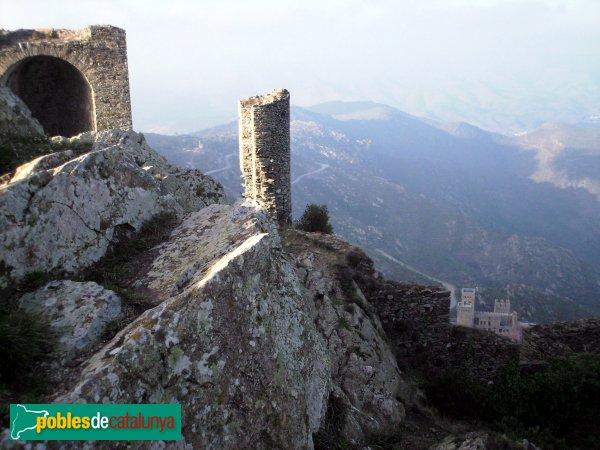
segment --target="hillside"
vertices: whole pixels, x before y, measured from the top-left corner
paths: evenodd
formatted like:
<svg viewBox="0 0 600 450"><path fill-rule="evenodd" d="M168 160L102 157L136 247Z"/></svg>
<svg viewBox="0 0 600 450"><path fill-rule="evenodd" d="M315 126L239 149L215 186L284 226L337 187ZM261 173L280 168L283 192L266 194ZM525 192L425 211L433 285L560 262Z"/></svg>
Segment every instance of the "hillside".
<svg viewBox="0 0 600 450"><path fill-rule="evenodd" d="M441 281L457 287L474 285L506 293L522 317L533 322L589 316L600 311L600 231L600 204L591 192L571 187L561 187L532 179L538 167L535 153L521 148L511 139L465 124L431 124L384 105L366 102L346 104L337 101L310 109L295 108L292 112L292 174L294 217L299 217L306 203L321 203L329 206L335 233L365 249L385 274L395 279L424 282ZM147 138L158 151L176 163L202 169L222 182L229 197L234 199L242 190L237 160L237 127L234 123L184 136L162 136L147 134ZM510 289L517 284L523 289Z"/></svg>
<svg viewBox="0 0 600 450"><path fill-rule="evenodd" d="M534 181L548 182L560 187L580 188L586 190L600 199L600 128L580 127L557 123L548 123L533 131L519 135L513 140L516 144L527 150L534 151L538 166L533 176Z"/></svg>
<svg viewBox="0 0 600 450"><path fill-rule="evenodd" d="M25 154L13 151L0 186L0 296L0 357L9 363L0 367L0 397L3 403L44 403L181 404L181 441L155 443L156 448L253 448L344 449L377 448L447 450L458 448L540 450L523 436L544 444L567 438L569 449L588 448L597 438L596 390L597 355L576 352L597 352L596 320L531 328L522 371L516 364L521 356L519 346L493 333L453 326L448 321L450 293L442 288L386 280L363 250L334 236L277 227L263 207L249 200L226 204L221 185L196 169L175 167L155 152L138 132L118 129L84 133L70 138L44 136L39 130L18 140L36 158L19 166ZM6 407L0 409L1 448L31 448L27 441L13 439L14 423ZM147 448L147 441L100 441L85 442L88 448ZM553 409L538 415L540 391L560 399ZM13 102L3 105L11 123L24 106L5 90ZM545 353L547 344L569 359L557 369ZM44 441L39 448L80 448L80 441ZM313 175L298 176L295 183L339 170L321 162ZM510 422L526 420L530 428L506 427L506 417ZM216 174L230 171L227 153L222 166L211 169ZM566 411L556 427L556 410ZM2 142L4 152L17 141ZM229 140L212 135L214 143ZM527 407L514 409L515 400ZM568 408L574 397L578 406Z"/></svg>

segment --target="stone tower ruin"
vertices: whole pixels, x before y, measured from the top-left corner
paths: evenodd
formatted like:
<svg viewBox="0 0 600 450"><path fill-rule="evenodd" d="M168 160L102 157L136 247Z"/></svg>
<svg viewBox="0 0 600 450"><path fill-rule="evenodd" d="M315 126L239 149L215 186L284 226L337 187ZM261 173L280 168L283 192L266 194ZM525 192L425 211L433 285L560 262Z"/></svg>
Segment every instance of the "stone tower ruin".
<svg viewBox="0 0 600 450"><path fill-rule="evenodd" d="M269 214L281 227L291 223L290 147L290 117L289 92L284 89L277 89L266 95L250 97L239 101L239 131L240 165L245 187L244 197L256 201L267 210Z"/></svg>
<svg viewBox="0 0 600 450"><path fill-rule="evenodd" d="M130 129L132 125L125 31L112 26L91 26L81 30L49 29L8 31L0 29L0 84L7 86L27 104L34 117L38 119L48 135L72 136L85 131L96 131L117 128Z"/></svg>

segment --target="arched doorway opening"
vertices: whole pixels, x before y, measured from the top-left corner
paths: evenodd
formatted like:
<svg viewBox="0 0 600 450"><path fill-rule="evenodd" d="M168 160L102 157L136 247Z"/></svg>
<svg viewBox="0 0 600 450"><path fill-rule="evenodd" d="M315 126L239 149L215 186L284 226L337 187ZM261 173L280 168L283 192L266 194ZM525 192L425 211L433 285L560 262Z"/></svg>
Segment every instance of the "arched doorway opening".
<svg viewBox="0 0 600 450"><path fill-rule="evenodd" d="M21 98L31 111L33 116L41 123L47 135L54 136L59 135L69 137L76 135L82 132L95 130L93 94L90 85L82 73L71 64L59 58L48 56L33 56L20 61L11 68L3 78L4 83L17 95Z"/></svg>

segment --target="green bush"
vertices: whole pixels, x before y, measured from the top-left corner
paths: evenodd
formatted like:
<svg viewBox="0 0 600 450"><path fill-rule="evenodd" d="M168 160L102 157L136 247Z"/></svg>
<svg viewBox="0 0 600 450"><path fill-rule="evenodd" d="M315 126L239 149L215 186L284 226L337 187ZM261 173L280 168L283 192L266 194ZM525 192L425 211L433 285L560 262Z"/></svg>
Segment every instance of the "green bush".
<svg viewBox="0 0 600 450"><path fill-rule="evenodd" d="M52 153L51 147L46 137L40 136L4 136L0 138L0 174L4 174L12 172L19 166L45 154Z"/></svg>
<svg viewBox="0 0 600 450"><path fill-rule="evenodd" d="M321 232L329 234L333 233L333 229L329 221L329 215L327 205L322 205L311 204L307 205L303 214L300 219L296 223L296 228L308 232Z"/></svg>
<svg viewBox="0 0 600 450"><path fill-rule="evenodd" d="M496 390L491 400L494 406L493 411L495 418L512 418L521 425L524 433L538 439L538 443L545 449L592 448L600 441L600 355L594 354L583 353L550 360L546 370L528 376L513 370L505 377L504 390Z"/></svg>
<svg viewBox="0 0 600 450"><path fill-rule="evenodd" d="M343 428L347 415L347 407L342 399L333 394L329 398L325 418L321 427L317 432L313 434L314 446L315 450L348 450L355 447L342 436Z"/></svg>
<svg viewBox="0 0 600 450"><path fill-rule="evenodd" d="M508 366L501 382L492 386L479 383L458 372L447 372L437 377L428 379L424 387L429 399L436 407L449 416L477 420L484 420L490 427L516 437L526 437L546 450L568 450L597 448L597 444L600 440L600 354L581 353L550 360L546 369L532 374L524 374L519 368L518 361L513 361Z"/></svg>

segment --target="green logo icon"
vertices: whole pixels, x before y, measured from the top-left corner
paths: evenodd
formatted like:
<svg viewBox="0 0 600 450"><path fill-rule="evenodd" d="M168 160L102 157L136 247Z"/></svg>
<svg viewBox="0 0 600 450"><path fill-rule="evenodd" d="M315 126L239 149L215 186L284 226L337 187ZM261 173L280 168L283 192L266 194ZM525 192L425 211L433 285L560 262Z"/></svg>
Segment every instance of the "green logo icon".
<svg viewBox="0 0 600 450"><path fill-rule="evenodd" d="M181 440L181 405L177 404L10 404L10 436L12 440Z"/></svg>

